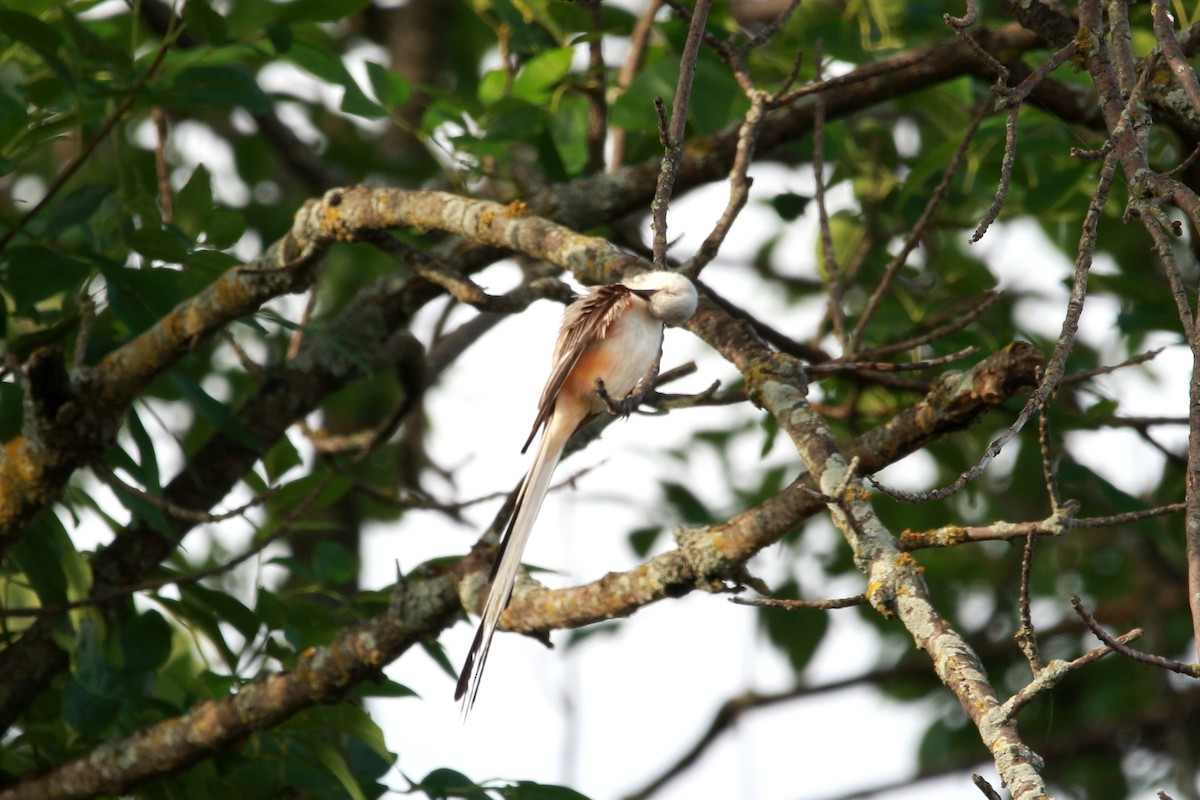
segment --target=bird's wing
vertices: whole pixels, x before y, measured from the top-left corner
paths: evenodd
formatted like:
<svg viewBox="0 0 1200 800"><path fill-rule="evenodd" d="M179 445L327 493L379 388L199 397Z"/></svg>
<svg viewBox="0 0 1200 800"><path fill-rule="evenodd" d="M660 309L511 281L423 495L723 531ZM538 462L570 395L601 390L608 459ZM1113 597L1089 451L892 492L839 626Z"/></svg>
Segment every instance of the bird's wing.
<svg viewBox="0 0 1200 800"><path fill-rule="evenodd" d="M538 413L522 452L526 452L537 433L550 419L560 390L583 353L589 345L604 338L613 321L627 308L633 297L633 291L623 284L612 284L595 288L567 308L556 344L550 373L539 402Z"/></svg>

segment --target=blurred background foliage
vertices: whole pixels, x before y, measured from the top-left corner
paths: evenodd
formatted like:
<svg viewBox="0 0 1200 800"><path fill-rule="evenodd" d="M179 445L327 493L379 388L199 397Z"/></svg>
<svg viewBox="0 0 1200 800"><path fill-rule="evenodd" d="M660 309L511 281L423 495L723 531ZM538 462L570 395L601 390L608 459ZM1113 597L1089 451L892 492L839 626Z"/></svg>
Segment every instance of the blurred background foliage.
<svg viewBox="0 0 1200 800"><path fill-rule="evenodd" d="M23 391L12 370L38 348L59 347L74 365L94 365L230 267L250 261L286 232L303 201L344 183L432 187L507 200L541 184L571 182L589 174L586 49L599 19L610 61L604 75L610 127L625 131L625 164L660 157L654 97L672 99L686 22L660 13L639 71L622 87L616 74L644 3L589 5L549 0L377 3L366 0L188 0L183 4L10 0L0 11L0 310L8 368L0 388L0 435L8 442L21 431ZM286 529L290 550L273 558L290 577L247 587L227 574L56 617L49 624L69 663L22 710L0 747L0 783L86 753L100 744L294 664L298 653L384 608L384 594L358 590L358 533L367 521L402 518L399 500L424 497L436 467L422 455L422 407L369 459L314 454L304 437L256 442L264 457L242 480L251 495L283 482L264 508L250 513L256 542ZM295 332L318 337L364 286L397 272L393 259L357 244L330 252L310 319L297 303L275 302L198 347L144 392L102 464L142 490L107 492L81 473L52 513L39 515L0 574L4 607L51 605L88 596L96 553L136 522L172 536L168 511L150 502L216 432L255 440L237 410L283 363ZM963 76L830 121L823 135L828 184L840 199L830 224L838 264L854 270L843 293L847 327L855 325L892 255L916 222L979 105L994 101L986 81ZM1162 786L1196 798L1200 692L1151 669L1110 658L1074 676L1022 714L1021 727L1065 797L1125 798ZM1044 655L1070 659L1097 644L1069 612L1064 596L1077 592L1112 629L1146 628L1143 649L1186 659L1190 637L1180 517L1165 517L1041 542L1031 584ZM360 702L313 709L194 768L144 784L137 796L380 797L394 757ZM1083 516L1106 516L1178 501L1183 491L1182 430L1126 423L1124 375L1156 380L1144 366L1064 387L1048 410L1062 496L1080 501ZM931 226L864 333L863 350L905 340L955 321L1002 283L991 249L966 240L992 201L1002 164L1004 115L985 119ZM873 657L846 657L846 673L929 715L913 781L986 763L986 752L903 628L865 608L837 612L750 610L804 688L807 668L834 614L857 614L880 639ZM1038 239L1024 269L1067 278L1098 164L1070 157L1070 146L1098 147L1104 133L1026 106L1011 191L991 240ZM799 82L813 80L820 51L824 74L837 74L950 37L940 3L812 1L748 61L758 86L777 88L800 60ZM1143 232L1121 223L1126 197L1118 181L1101 227L1102 264L1089 289L1112 312L1107 340L1078 339L1068 367L1075 374L1181 341L1176 311ZM917 553L937 603L979 651L999 689L1015 693L1029 677L1014 643L1021 547L991 542ZM892 531L1044 518L1050 513L1035 430L1028 430L983 478L947 501L913 505L878 496L875 508ZM780 491L799 467L735 457L740 442L772 450L776 433L768 426L740 423L695 432L694 446L669 454L684 465L702 449L726 466L729 488L664 481L661 492L672 524L718 522ZM804 251L781 244L816 212L809 188L753 197L753 213L773 223L753 261L731 266L762 294L802 308L824 300L828 275L814 235ZM1020 289L1006 293L972 324L891 359L926 358L977 346L985 355L1020 337L1049 353L1063 311ZM921 397L936 371L824 378L816 395L843 440L880 424ZM846 546L811 532L818 521L797 528L774 553L778 595L820 597L857 576ZM392 371L373 371L312 410L314 435L348 435L385 420L405 391ZM710 49L701 53L687 135L693 144L736 123L749 105L729 70ZM1015 403L971 429L930 445L922 485L943 486L972 464L1018 409ZM1105 452L1104 437L1132 429L1164 453L1147 456L1137 485L1116 485L1075 457L1077 446ZM223 564L243 550L211 522L149 575L157 581ZM571 790L526 783L484 788L448 769L411 781L427 797L573 797ZM717 37L746 36L769 17L752 2L716 2L708 27ZM794 186L811 186L813 138L805 134L758 158L795 172ZM1160 125L1152 138L1159 169L1181 161L1194 144ZM819 315L782 333L827 349L834 343ZM666 531L650 525L629 535L639 557L666 545ZM598 220L592 232L630 245L630 220ZM405 686L387 681L355 688L353 697L409 695ZM1149 49L1149 9L1132 6L1135 42ZM1053 79L1088 94L1087 79L1067 63ZM31 621L6 618L2 642L19 643ZM1190 231L1178 247L1190 280L1197 276ZM986 4L981 26L1010 25L1000 4ZM817 583L787 565L801 559L820 568ZM1051 51L1024 54L1034 66ZM415 248L429 239L401 234Z"/></svg>

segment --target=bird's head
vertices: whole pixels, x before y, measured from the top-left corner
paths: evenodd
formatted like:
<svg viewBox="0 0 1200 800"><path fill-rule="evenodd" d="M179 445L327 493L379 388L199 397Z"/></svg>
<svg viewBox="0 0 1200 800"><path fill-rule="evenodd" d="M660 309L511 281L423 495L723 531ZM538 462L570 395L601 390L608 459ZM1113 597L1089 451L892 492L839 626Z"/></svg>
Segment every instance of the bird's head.
<svg viewBox="0 0 1200 800"><path fill-rule="evenodd" d="M693 283L687 278L681 275L667 271L653 271L639 274L623 282L633 293L648 302L650 314L668 324L679 324L689 319L696 310L698 297Z"/></svg>

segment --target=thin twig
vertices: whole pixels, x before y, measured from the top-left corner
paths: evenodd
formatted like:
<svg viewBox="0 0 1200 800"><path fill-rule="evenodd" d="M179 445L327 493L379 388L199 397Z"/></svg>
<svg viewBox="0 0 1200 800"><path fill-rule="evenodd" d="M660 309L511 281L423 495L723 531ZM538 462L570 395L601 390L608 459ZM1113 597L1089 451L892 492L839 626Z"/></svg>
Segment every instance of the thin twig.
<svg viewBox="0 0 1200 800"><path fill-rule="evenodd" d="M987 780L978 774L972 774L972 780L974 784L983 794L987 800L1002 800L1001 796L996 791Z"/></svg>
<svg viewBox="0 0 1200 800"><path fill-rule="evenodd" d="M1200 109L1200 84L1191 65L1183 52L1175 35L1173 22L1169 5L1165 0L1152 0L1152 15L1156 41L1174 75L1187 97L1193 109Z"/></svg>
<svg viewBox="0 0 1200 800"><path fill-rule="evenodd" d="M825 107L823 96L819 95L813 101L813 160L812 165L815 183L815 200L818 210L818 223L820 250L829 295L828 308L828 317L833 327L833 331L844 353L850 352L845 326L845 313L842 307L842 278L837 262L825 193L824 157ZM814 59L817 71L816 78L821 79L823 52L822 43L818 40Z"/></svg>
<svg viewBox="0 0 1200 800"><path fill-rule="evenodd" d="M799 5L801 0L793 0L769 23L763 26L740 47L738 53L743 56L752 50L767 43L782 29Z"/></svg>
<svg viewBox="0 0 1200 800"><path fill-rule="evenodd" d="M592 37L588 44L589 63L586 75L585 91L589 104L589 112L587 132L587 174L597 174L604 171L604 154L607 131L606 68L603 56L602 42L603 24L602 0L589 0L588 4L593 28Z"/></svg>
<svg viewBox="0 0 1200 800"><path fill-rule="evenodd" d="M733 597L729 598L730 602L740 605L759 607L779 608L790 610L830 610L856 606L868 603L866 596L861 594L851 597L815 600L765 598L751 598Z"/></svg>
<svg viewBox="0 0 1200 800"><path fill-rule="evenodd" d="M950 322L919 335L901 341L875 347L857 354L861 358L877 359L898 352L924 346L965 328L981 316L1004 296L998 292L986 292L981 300L972 308L961 314L956 315Z"/></svg>
<svg viewBox="0 0 1200 800"><path fill-rule="evenodd" d="M1064 377L1062 382L1064 386L1086 381L1097 376L1111 374L1121 369L1142 364L1152 360L1166 349L1161 347L1134 356L1117 364L1071 374Z"/></svg>
<svg viewBox="0 0 1200 800"><path fill-rule="evenodd" d="M1095 649L1069 662L1056 659L1037 671L1033 680L992 712L1005 721L1012 721L1022 709L1035 699L1051 690L1067 675L1084 667L1115 651L1107 645ZM1140 638L1144 634L1141 628L1135 628L1115 640L1121 645L1125 645Z"/></svg>
<svg viewBox="0 0 1200 800"><path fill-rule="evenodd" d="M944 365L968 358L979 352L979 348L972 346L944 356L905 363L866 361L845 361L837 360L811 365L806 369L810 375L849 372L883 372L916 371Z"/></svg>
<svg viewBox="0 0 1200 800"><path fill-rule="evenodd" d="M155 170L157 179L159 205L163 223L169 223L173 222L173 202L165 151L168 134L166 115L161 106L155 106L151 111L151 116L154 123L156 132L155 151Z"/></svg>
<svg viewBox="0 0 1200 800"><path fill-rule="evenodd" d="M1035 532L1031 531L1027 534L1022 558L1019 595L1019 627L1013 636L1019 647L1026 657L1030 665L1032 674L1036 676L1043 668L1038 647L1036 632L1033 626L1031 611L1031 593L1030 588L1033 556L1037 536Z"/></svg>
<svg viewBox="0 0 1200 800"><path fill-rule="evenodd" d="M1070 599L1072 607L1097 638L1114 651L1132 660L1194 678L1200 678L1200 664L1190 664L1134 650L1123 644L1104 629L1095 618L1084 606L1078 595L1072 595Z"/></svg>
<svg viewBox="0 0 1200 800"><path fill-rule="evenodd" d="M691 20L680 63L680 72L668 126L662 131L664 151L654 197L651 204L653 236L653 262L656 269L663 270L667 268L666 258L667 248L667 211L677 173L682 157L687 115L700 45L712 0L697 0Z"/></svg>
<svg viewBox="0 0 1200 800"><path fill-rule="evenodd" d="M264 503L279 491L280 486L272 487L259 493L242 505L228 511L214 514L195 510L180 506L123 481L112 469L102 463L94 463L91 468L96 477L116 492L132 495L170 516L197 524L211 524L242 516L250 510Z"/></svg>

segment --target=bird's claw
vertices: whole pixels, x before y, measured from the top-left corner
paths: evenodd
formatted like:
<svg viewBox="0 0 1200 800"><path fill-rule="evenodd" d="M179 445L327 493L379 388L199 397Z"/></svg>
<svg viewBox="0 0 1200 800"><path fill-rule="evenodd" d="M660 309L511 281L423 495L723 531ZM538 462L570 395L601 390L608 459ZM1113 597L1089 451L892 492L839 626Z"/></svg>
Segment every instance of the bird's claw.
<svg viewBox="0 0 1200 800"><path fill-rule="evenodd" d="M620 400L614 399L608 392L602 378L596 378L596 390L599 397L606 405L610 413L617 416L628 416L636 410L644 397L635 392Z"/></svg>

